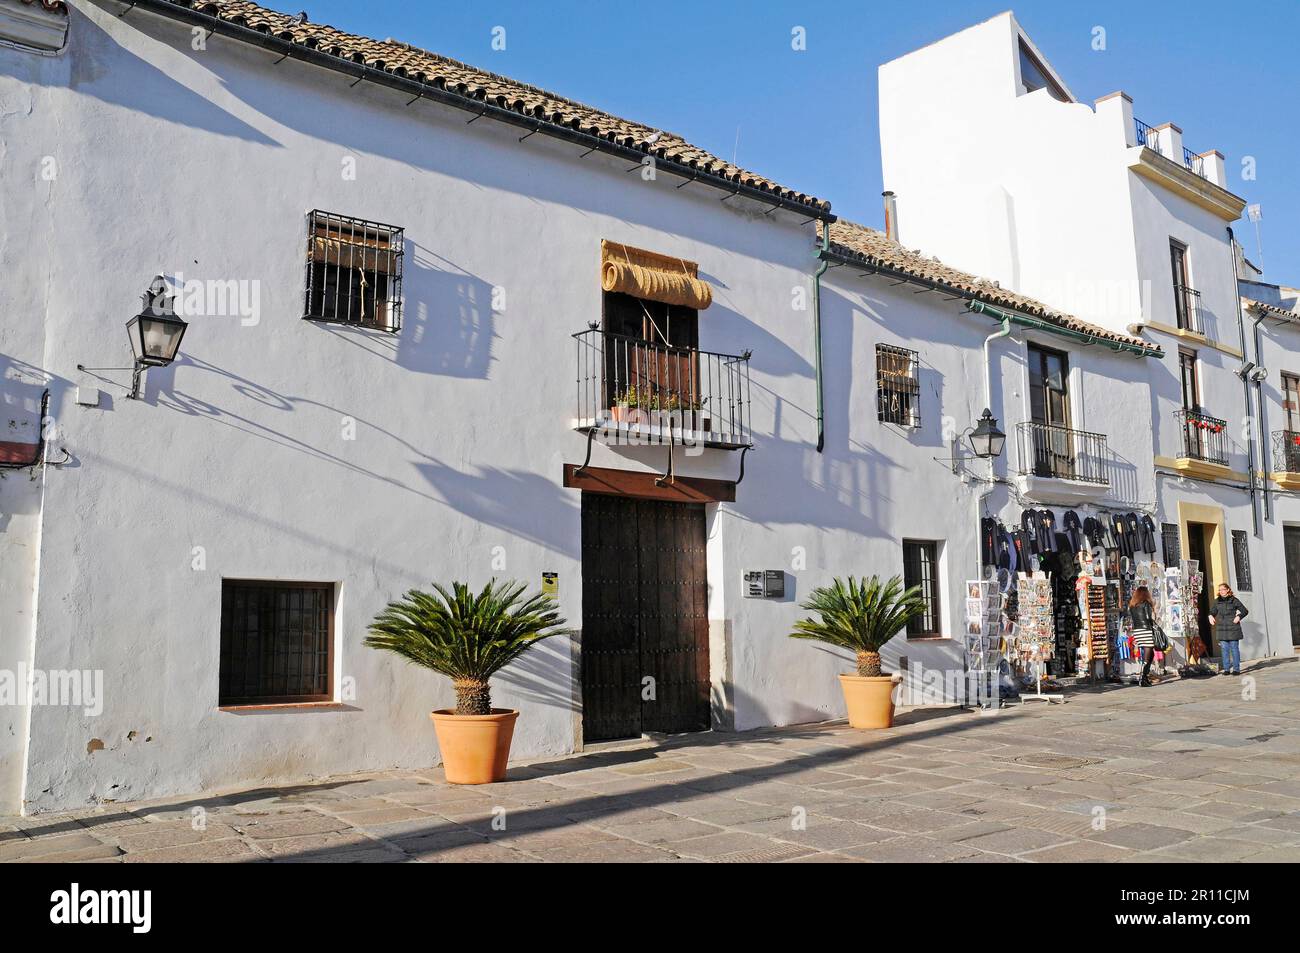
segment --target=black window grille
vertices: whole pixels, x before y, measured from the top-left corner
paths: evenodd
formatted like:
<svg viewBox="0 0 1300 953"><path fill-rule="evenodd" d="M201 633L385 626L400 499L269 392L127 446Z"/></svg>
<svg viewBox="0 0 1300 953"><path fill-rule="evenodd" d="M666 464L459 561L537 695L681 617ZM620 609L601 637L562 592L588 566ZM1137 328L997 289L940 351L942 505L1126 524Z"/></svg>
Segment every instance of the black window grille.
<svg viewBox="0 0 1300 953"><path fill-rule="evenodd" d="M1245 531L1232 531L1233 551L1237 584L1237 591L1248 592L1252 591L1251 571L1249 561L1248 536Z"/></svg>
<svg viewBox="0 0 1300 953"><path fill-rule="evenodd" d="M1179 565L1181 558L1181 546L1179 528L1177 524L1162 523L1161 528L1162 550L1164 563L1167 567Z"/></svg>
<svg viewBox="0 0 1300 953"><path fill-rule="evenodd" d="M400 228L341 215L315 210L308 214L308 238L306 260L306 289L304 318L313 320L342 323L394 332L401 328L404 231Z"/></svg>
<svg viewBox="0 0 1300 953"><path fill-rule="evenodd" d="M903 578L906 587L918 586L925 605L925 611L911 620L907 626L907 635L912 636L940 635L940 609L937 548L936 542L925 541L903 540L904 569Z"/></svg>
<svg viewBox="0 0 1300 953"><path fill-rule="evenodd" d="M878 395L878 417L880 421L906 427L916 427L920 425L920 396L918 374L919 353L915 351L891 345L876 344Z"/></svg>
<svg viewBox="0 0 1300 953"><path fill-rule="evenodd" d="M219 704L226 705L327 701L332 699L333 621L333 584L222 580Z"/></svg>

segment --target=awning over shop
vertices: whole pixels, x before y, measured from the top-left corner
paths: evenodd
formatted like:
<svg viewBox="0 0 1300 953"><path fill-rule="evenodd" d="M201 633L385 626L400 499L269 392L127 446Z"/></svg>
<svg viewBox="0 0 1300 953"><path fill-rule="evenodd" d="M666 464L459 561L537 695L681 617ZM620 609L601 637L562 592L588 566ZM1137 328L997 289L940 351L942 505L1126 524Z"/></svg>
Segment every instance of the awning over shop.
<svg viewBox="0 0 1300 953"><path fill-rule="evenodd" d="M698 276L698 265L692 262L626 246L620 243L603 240L601 268L602 286L605 291L625 293L636 297L699 310L708 309L712 300L712 287Z"/></svg>

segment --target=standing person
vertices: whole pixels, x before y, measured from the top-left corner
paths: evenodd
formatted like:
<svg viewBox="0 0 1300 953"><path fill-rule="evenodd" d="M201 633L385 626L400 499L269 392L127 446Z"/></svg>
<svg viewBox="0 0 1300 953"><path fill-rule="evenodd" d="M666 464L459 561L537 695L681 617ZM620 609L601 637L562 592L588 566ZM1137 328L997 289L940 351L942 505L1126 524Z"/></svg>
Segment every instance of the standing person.
<svg viewBox="0 0 1300 953"><path fill-rule="evenodd" d="M1240 651L1240 642L1242 638L1241 620L1248 614L1248 610L1236 596L1228 584L1222 582L1218 587L1218 595L1209 612L1209 622L1215 629L1216 638L1221 648L1221 675L1239 675L1241 666Z"/></svg>
<svg viewBox="0 0 1300 953"><path fill-rule="evenodd" d="M1130 601L1128 609L1133 628L1132 633L1135 647L1140 654L1143 665L1139 685L1147 688L1152 684L1149 677L1150 669L1154 658L1155 642L1155 629L1154 606L1149 588L1143 585L1136 588Z"/></svg>

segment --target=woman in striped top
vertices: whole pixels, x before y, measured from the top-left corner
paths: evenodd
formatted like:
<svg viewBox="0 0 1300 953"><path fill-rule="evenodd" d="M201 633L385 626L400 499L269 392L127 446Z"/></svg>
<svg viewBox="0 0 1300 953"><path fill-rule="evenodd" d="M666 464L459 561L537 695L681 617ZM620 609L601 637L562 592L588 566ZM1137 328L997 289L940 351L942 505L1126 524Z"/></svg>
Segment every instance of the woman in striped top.
<svg viewBox="0 0 1300 953"><path fill-rule="evenodd" d="M1139 685L1145 687L1152 685L1149 676L1150 668L1154 657L1155 637L1154 606L1148 586L1138 586L1131 599L1128 610L1133 629L1132 633L1135 647L1140 654L1143 664Z"/></svg>

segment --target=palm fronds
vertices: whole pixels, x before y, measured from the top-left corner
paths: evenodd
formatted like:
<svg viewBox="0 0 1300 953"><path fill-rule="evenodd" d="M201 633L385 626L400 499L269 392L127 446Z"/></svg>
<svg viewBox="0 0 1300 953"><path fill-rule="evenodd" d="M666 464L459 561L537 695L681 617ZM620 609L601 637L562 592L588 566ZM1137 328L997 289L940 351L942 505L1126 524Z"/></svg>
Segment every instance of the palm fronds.
<svg viewBox="0 0 1300 953"><path fill-rule="evenodd" d="M816 588L801 608L817 613L818 618L806 618L796 623L790 637L819 641L854 651L858 655L859 674L879 675L879 649L911 621L926 610L919 586L904 590L902 580L896 575L883 584L877 575L860 581L851 576L846 581L835 578L830 586Z"/></svg>
<svg viewBox="0 0 1300 953"><path fill-rule="evenodd" d="M389 603L372 621L364 645L394 652L416 664L448 676L457 685L458 712L484 714L491 709L487 686L489 678L541 640L557 634L569 634L553 599L539 593L523 599L524 584L516 581L502 582L493 579L475 596L465 583L454 582L451 591L434 582L433 593L412 589L400 600Z"/></svg>

